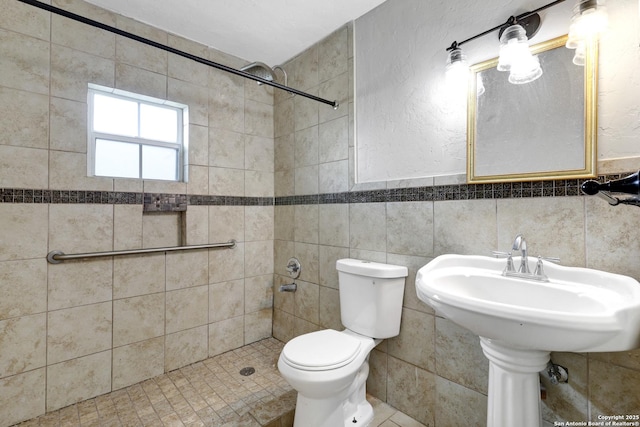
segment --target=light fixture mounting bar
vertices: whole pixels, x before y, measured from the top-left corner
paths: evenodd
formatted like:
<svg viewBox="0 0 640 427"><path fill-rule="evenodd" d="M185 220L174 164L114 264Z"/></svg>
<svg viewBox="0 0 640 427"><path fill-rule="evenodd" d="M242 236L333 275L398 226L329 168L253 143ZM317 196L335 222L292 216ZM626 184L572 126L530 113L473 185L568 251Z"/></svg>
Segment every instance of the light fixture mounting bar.
<svg viewBox="0 0 640 427"><path fill-rule="evenodd" d="M555 5L563 2L567 0L556 0L532 11L524 13L520 15L516 16L516 21L521 20L519 19L524 19L530 16Z"/></svg>
<svg viewBox="0 0 640 427"><path fill-rule="evenodd" d="M567 0L556 0L536 9L519 15L514 17L513 15L505 22L492 28L473 36L466 39L460 42L454 41L450 47L446 48L446 51L449 51L464 44L468 42L484 36L494 31L499 30L506 28L506 27L527 19L535 15L539 12L548 8L556 5ZM532 33L533 32L537 31L537 27Z"/></svg>

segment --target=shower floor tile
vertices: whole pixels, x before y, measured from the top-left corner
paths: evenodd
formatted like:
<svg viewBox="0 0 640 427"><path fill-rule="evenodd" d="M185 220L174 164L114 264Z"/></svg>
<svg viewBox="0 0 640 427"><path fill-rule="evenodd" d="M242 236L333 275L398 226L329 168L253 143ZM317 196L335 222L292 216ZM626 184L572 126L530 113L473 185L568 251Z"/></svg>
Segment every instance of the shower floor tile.
<svg viewBox="0 0 640 427"><path fill-rule="evenodd" d="M296 393L280 375L277 369L277 361L284 344L276 339L269 338L179 369L128 387L54 411L17 425L21 427L132 427L145 426L162 427L292 427L296 398ZM369 396L369 400L375 408L376 416L370 427L421 427L422 425L382 402ZM248 367L254 368L255 372L246 377L239 372Z"/></svg>

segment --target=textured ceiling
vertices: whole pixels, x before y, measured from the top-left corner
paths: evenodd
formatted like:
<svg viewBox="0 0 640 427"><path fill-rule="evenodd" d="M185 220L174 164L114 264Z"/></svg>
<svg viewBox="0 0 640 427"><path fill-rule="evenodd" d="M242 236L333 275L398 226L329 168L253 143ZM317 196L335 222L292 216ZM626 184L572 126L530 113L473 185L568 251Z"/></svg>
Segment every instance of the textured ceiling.
<svg viewBox="0 0 640 427"><path fill-rule="evenodd" d="M385 1L383 0L87 0L89 2L109 10L206 45L249 61L261 61L273 66L286 61L348 22L362 15Z"/></svg>

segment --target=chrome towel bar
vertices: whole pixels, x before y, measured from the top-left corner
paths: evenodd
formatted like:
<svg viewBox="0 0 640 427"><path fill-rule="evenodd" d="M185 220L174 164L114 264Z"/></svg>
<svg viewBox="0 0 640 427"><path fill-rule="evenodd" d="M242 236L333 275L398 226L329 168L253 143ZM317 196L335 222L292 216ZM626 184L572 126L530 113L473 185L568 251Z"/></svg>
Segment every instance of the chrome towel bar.
<svg viewBox="0 0 640 427"><path fill-rule="evenodd" d="M92 258L126 255L131 255L179 251L218 248L226 248L233 249L236 245L236 240L232 240L225 243L219 243L196 245L151 248L128 250L112 251L85 253L73 254L66 254L61 251L52 251L47 254L47 261L52 264L58 264L64 261L70 260Z"/></svg>

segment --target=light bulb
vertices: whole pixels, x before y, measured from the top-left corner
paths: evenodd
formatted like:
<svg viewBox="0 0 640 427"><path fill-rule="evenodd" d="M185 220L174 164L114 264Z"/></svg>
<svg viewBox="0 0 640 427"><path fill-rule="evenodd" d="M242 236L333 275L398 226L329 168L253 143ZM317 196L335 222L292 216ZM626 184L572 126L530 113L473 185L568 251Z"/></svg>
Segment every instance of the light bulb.
<svg viewBox="0 0 640 427"><path fill-rule="evenodd" d="M593 37L597 37L606 30L608 23L608 18L604 4L604 0L579 0L574 7L566 47L572 49L577 49L580 44Z"/></svg>
<svg viewBox="0 0 640 427"><path fill-rule="evenodd" d="M447 60L446 71L446 78L448 83L452 85L466 84L469 71L469 67L466 61L466 56L462 52L460 48L456 47L449 52Z"/></svg>
<svg viewBox="0 0 640 427"><path fill-rule="evenodd" d="M521 53L524 46L528 51L528 39L526 35L526 32L522 26L516 24L506 28L500 38L500 50L499 59L497 67L498 71L509 71L512 65L522 53Z"/></svg>
<svg viewBox="0 0 640 427"><path fill-rule="evenodd" d="M515 84L521 84L528 83L538 78L542 75L542 71L539 61L537 57L532 56L528 43L526 32L522 26L516 24L509 27L504 31L500 38L501 43L499 60L497 68L500 71L510 71L509 82Z"/></svg>

